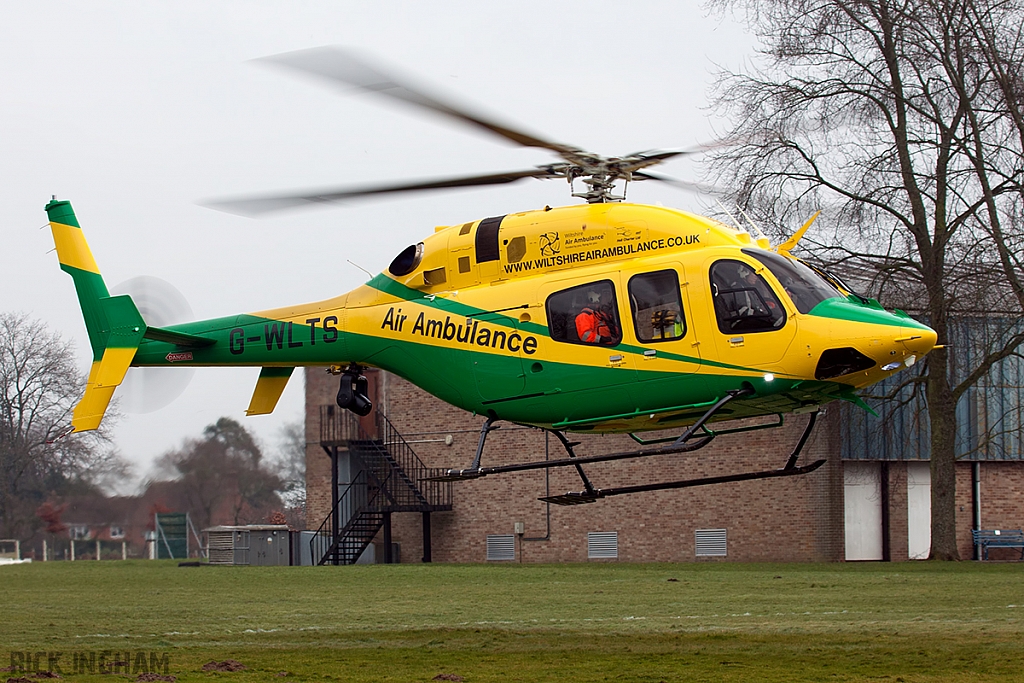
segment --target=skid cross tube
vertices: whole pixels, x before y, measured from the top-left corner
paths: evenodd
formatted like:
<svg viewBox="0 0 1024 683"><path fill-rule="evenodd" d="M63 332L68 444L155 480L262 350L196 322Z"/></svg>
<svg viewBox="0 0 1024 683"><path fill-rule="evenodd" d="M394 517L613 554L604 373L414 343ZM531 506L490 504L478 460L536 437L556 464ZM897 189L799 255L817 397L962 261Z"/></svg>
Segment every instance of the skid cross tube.
<svg viewBox="0 0 1024 683"><path fill-rule="evenodd" d="M480 462L487 437L490 431L499 429L501 425L495 425L496 417L490 416L485 422L481 429L478 445L474 459L469 469L472 470L478 470L480 466Z"/></svg>
<svg viewBox="0 0 1024 683"><path fill-rule="evenodd" d="M459 481L479 478L491 474L570 466L575 467L584 481L585 488L592 489L580 465L649 456L693 452L708 445L716 437L713 433L689 442L697 430L701 428L715 413L732 400L746 396L754 392L750 388L730 391L718 401L695 423L669 445L660 447L602 455L586 456L576 456L571 447L579 444L568 441L561 432L554 430L544 430L555 434L566 448L569 454L568 458L486 467L479 467L480 458L487 433L496 427L492 425L494 418L489 418L482 427L479 446L472 467L465 469L449 469L442 475L425 479L424 481Z"/></svg>
<svg viewBox="0 0 1024 683"><path fill-rule="evenodd" d="M585 492L571 492L561 495L538 498L541 501L564 505L570 505L594 502L600 498L649 491L675 489L751 480L795 476L813 472L827 461L823 459L805 466L764 471L693 479L605 489L596 489L593 493Z"/></svg>
<svg viewBox="0 0 1024 683"><path fill-rule="evenodd" d="M673 443L671 447L679 446L686 443L698 429L702 429L705 423L717 412L728 403L734 399L750 395L754 393L753 388L743 388L736 390L730 390L702 416L681 435ZM715 436L705 437L709 442Z"/></svg>
<svg viewBox="0 0 1024 683"><path fill-rule="evenodd" d="M810 435L813 430L819 411L816 410L810 414L809 420L801 437L783 469L790 470L795 468L798 457Z"/></svg>
<svg viewBox="0 0 1024 683"><path fill-rule="evenodd" d="M574 452L573 448L582 442L570 442L563 433L556 431L552 431L559 440L568 454L570 459L579 460ZM589 479L584 472L578 461L574 465L582 481L586 491L590 494L594 494L596 491Z"/></svg>
<svg viewBox="0 0 1024 683"><path fill-rule="evenodd" d="M487 475L494 474L571 466L577 467L581 465L618 460L669 454L692 452L709 444L713 437L704 437L694 443L667 447L591 456L580 456L558 459L461 470L452 469L439 476L424 479L424 481L458 481L479 478Z"/></svg>

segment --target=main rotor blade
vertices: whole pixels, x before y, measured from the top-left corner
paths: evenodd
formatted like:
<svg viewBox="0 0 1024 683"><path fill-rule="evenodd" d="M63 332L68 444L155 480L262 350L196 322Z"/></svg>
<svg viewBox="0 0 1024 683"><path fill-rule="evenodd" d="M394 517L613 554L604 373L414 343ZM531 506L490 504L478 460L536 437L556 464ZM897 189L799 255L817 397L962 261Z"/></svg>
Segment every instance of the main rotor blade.
<svg viewBox="0 0 1024 683"><path fill-rule="evenodd" d="M632 173L632 180L653 180L665 183L683 190L694 192L710 194L723 194L726 192L718 187L690 181L686 181L673 178L666 176L652 174L646 171L637 171Z"/></svg>
<svg viewBox="0 0 1024 683"><path fill-rule="evenodd" d="M553 178L561 176L546 168L539 168L530 170L390 185L348 189L332 189L316 192L307 192L284 195L262 195L245 198L199 202L203 206L239 215L254 217L279 211L389 193L396 193L451 188L506 184L526 178Z"/></svg>
<svg viewBox="0 0 1024 683"><path fill-rule="evenodd" d="M660 163L668 159L680 156L685 156L699 153L704 150L700 148L693 148L695 149L664 151L638 153L632 156L638 157L649 165Z"/></svg>
<svg viewBox="0 0 1024 683"><path fill-rule="evenodd" d="M545 148L560 154L570 154L582 151L574 147L549 141L492 121L428 94L422 90L400 82L392 76L358 58L348 51L335 47L321 47L269 56L256 61L290 68L337 83L344 83L366 91L393 98L482 128L523 146Z"/></svg>

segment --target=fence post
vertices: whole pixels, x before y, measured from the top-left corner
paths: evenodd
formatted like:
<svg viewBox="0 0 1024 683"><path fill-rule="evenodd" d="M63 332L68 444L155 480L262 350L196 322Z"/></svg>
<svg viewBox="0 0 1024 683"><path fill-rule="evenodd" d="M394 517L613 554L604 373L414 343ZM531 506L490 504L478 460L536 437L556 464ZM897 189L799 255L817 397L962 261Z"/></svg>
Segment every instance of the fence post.
<svg viewBox="0 0 1024 683"><path fill-rule="evenodd" d="M75 561L75 543L74 539L71 539L70 543L71 557L71 562Z"/></svg>
<svg viewBox="0 0 1024 683"><path fill-rule="evenodd" d="M46 562L47 560L47 540L44 538L42 542L42 554L43 558L42 561Z"/></svg>
<svg viewBox="0 0 1024 683"><path fill-rule="evenodd" d="M101 548L100 541L98 538L95 542L96 548L96 559L98 562L101 558Z"/></svg>

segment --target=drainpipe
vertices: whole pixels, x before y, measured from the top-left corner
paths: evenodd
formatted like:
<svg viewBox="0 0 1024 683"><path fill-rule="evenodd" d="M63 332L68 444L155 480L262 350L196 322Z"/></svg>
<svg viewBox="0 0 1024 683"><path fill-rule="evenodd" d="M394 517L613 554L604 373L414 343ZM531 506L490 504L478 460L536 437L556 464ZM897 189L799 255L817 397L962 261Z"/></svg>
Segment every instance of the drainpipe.
<svg viewBox="0 0 1024 683"><path fill-rule="evenodd" d="M520 563L522 559L521 555L522 551L521 543L528 541L549 541L551 534L551 503L546 501L546 535L538 537L520 537ZM550 468L545 468L545 484L546 496L550 496ZM545 461L549 460L549 433L545 430Z"/></svg>
<svg viewBox="0 0 1024 683"><path fill-rule="evenodd" d="M339 502L339 483L338 448L335 444L331 451L331 488L332 494L331 499L332 511L331 515L332 519L331 528L331 544L337 542L339 533L339 517L340 511L338 510ZM332 562L333 566L339 564L338 559L338 553L334 551Z"/></svg>
<svg viewBox="0 0 1024 683"><path fill-rule="evenodd" d="M890 506L890 470L888 461L881 461L880 466L881 512L882 536L882 561L887 562L891 562L891 548L890 525L891 521Z"/></svg>
<svg viewBox="0 0 1024 683"><path fill-rule="evenodd" d="M980 477L980 461L974 461L972 464L972 528L976 530L981 529L981 500ZM973 560L980 560L980 548L975 544L973 551Z"/></svg>

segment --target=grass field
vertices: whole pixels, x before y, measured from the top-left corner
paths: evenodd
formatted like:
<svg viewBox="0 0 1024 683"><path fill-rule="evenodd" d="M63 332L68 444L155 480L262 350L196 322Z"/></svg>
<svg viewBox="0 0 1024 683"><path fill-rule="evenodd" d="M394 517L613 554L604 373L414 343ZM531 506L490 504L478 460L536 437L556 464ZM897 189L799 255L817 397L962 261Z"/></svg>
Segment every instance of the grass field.
<svg viewBox="0 0 1024 683"><path fill-rule="evenodd" d="M722 563L634 565L381 565L315 568L179 567L173 562L49 562L0 567L0 666L19 662L26 652L38 654L41 670L54 655L65 679L86 682L99 674L73 673L79 655L134 662L131 673L120 669L114 676L133 681L154 654L178 680L232 683L319 681L605 681L1024 681L1024 564L939 563L782 565ZM203 663L235 658L248 668L234 673L202 671ZM8 677L30 676L13 670Z"/></svg>

